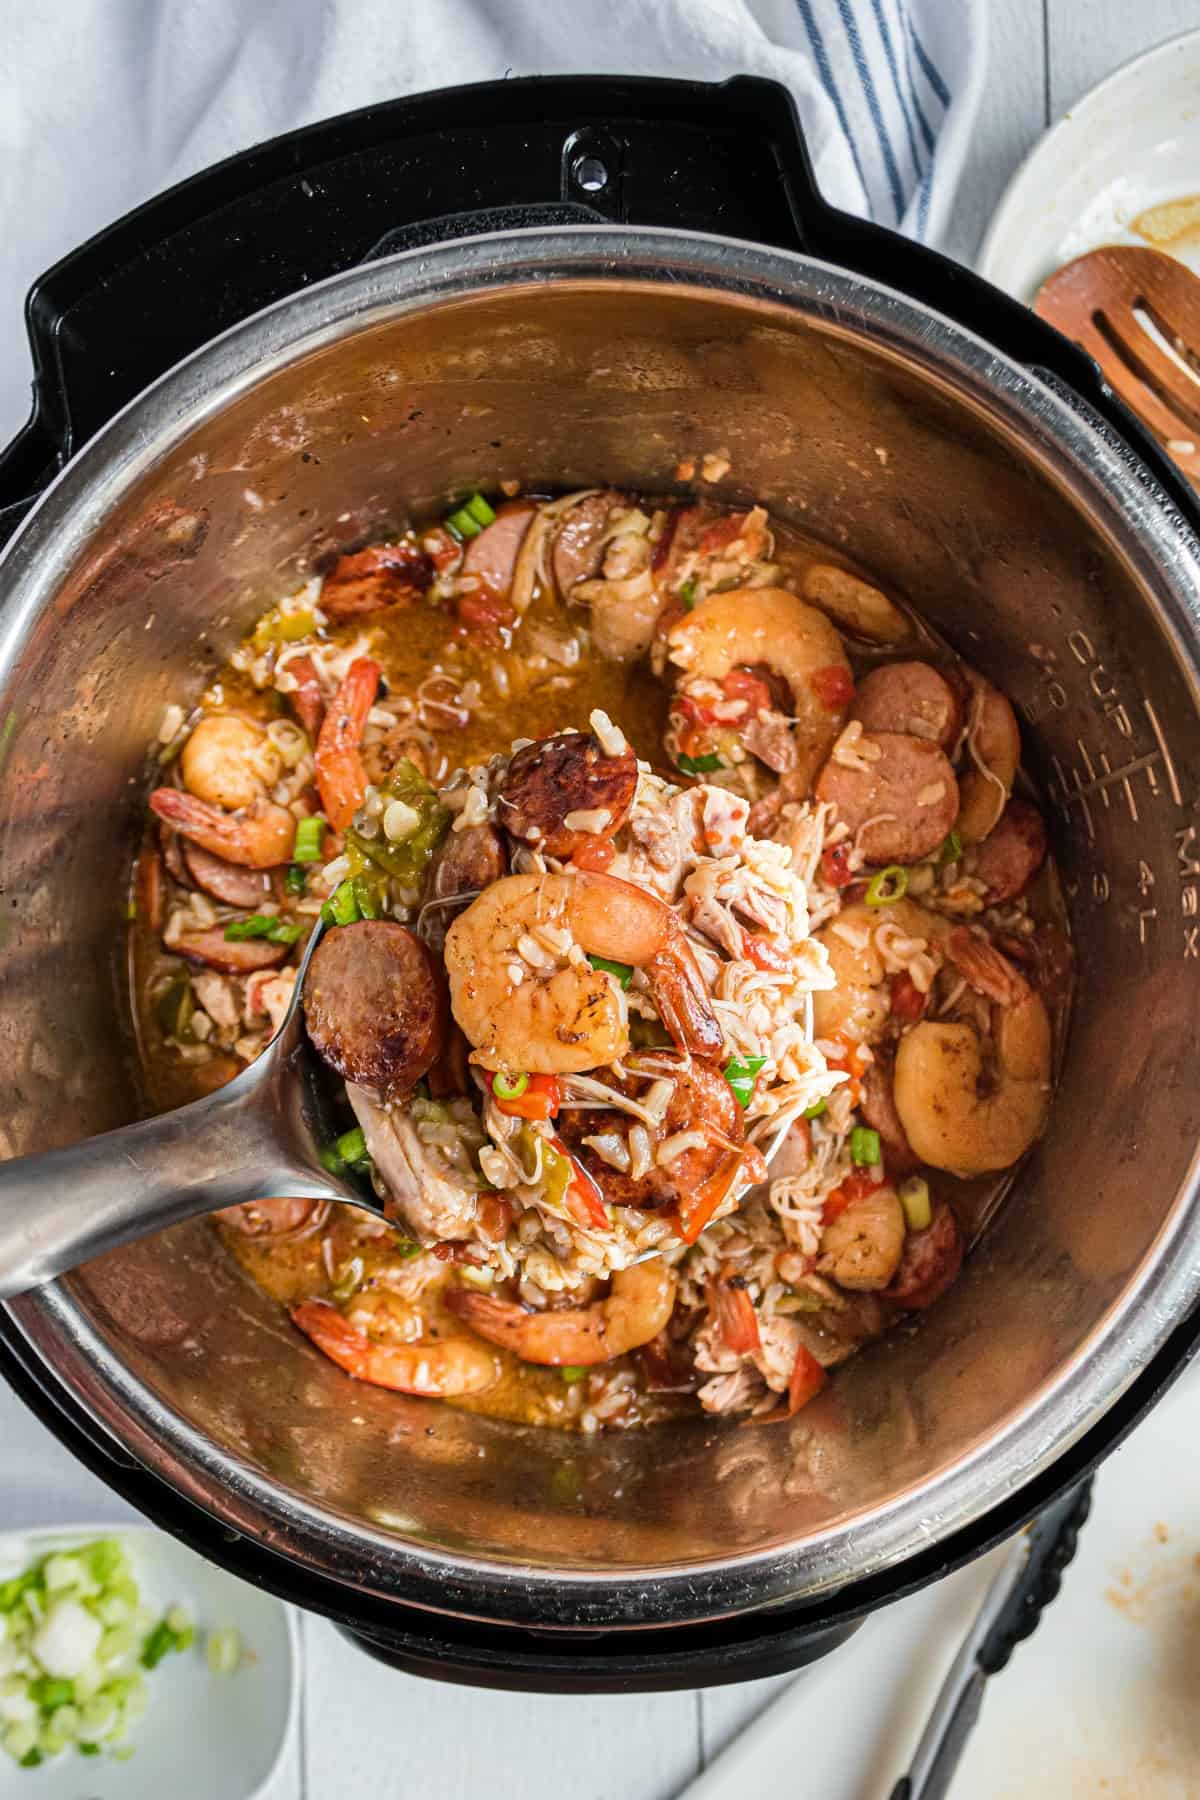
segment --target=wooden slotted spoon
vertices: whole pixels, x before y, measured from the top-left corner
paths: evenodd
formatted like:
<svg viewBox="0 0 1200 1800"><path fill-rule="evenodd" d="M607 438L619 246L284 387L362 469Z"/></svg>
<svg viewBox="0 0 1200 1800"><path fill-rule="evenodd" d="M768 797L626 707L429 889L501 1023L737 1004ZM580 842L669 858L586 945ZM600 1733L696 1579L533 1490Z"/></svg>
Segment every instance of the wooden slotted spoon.
<svg viewBox="0 0 1200 1800"><path fill-rule="evenodd" d="M1108 245L1069 262L1048 279L1037 296L1036 311L1094 357L1112 388L1158 439L1188 479L1200 487L1200 281L1185 265L1155 249Z"/></svg>

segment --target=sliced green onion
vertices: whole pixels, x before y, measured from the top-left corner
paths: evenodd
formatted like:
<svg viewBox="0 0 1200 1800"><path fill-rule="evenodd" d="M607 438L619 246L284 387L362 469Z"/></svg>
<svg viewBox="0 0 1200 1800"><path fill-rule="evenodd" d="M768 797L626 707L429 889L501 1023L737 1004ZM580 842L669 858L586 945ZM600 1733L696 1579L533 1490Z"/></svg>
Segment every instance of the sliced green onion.
<svg viewBox="0 0 1200 1800"><path fill-rule="evenodd" d="M753 1056L744 1058L732 1058L723 1071L725 1078L742 1108L748 1107L753 1094L757 1076L767 1060L766 1056Z"/></svg>
<svg viewBox="0 0 1200 1800"><path fill-rule="evenodd" d="M41 1765L43 1761L43 1753L35 1743L19 1760L19 1766L23 1768L35 1768Z"/></svg>
<svg viewBox="0 0 1200 1800"><path fill-rule="evenodd" d="M314 815L297 821L295 840L292 857L293 863L304 864L321 861L325 826L324 818L320 815Z"/></svg>
<svg viewBox="0 0 1200 1800"><path fill-rule="evenodd" d="M261 938L277 944L291 945L300 937L302 929L300 925L275 916L259 914L232 921L226 926L224 934L226 941L237 942Z"/></svg>
<svg viewBox="0 0 1200 1800"><path fill-rule="evenodd" d="M139 1660L144 1669L153 1670L163 1658L175 1648L175 1635L165 1618L158 1622L145 1638Z"/></svg>
<svg viewBox="0 0 1200 1800"><path fill-rule="evenodd" d="M228 1627L211 1632L208 1636L206 1647L206 1662L211 1673L222 1675L234 1672L241 1661L242 1649L240 1634L235 1628Z"/></svg>
<svg viewBox="0 0 1200 1800"><path fill-rule="evenodd" d="M515 1100L524 1094L529 1084L529 1075L525 1072L517 1072L510 1075L501 1071L494 1074L492 1085L494 1095L501 1100Z"/></svg>
<svg viewBox="0 0 1200 1800"><path fill-rule="evenodd" d="M305 893L307 884L307 872L304 866L294 863L288 867L285 878L285 889L288 894L294 896L300 896Z"/></svg>
<svg viewBox="0 0 1200 1800"><path fill-rule="evenodd" d="M892 904L904 897L908 886L908 870L902 865L889 865L876 873L868 884L864 898L867 905L876 908Z"/></svg>
<svg viewBox="0 0 1200 1800"><path fill-rule="evenodd" d="M877 1167L882 1161L881 1141L878 1131L867 1127L857 1126L852 1130L850 1140L850 1150L853 1163L860 1167Z"/></svg>
<svg viewBox="0 0 1200 1800"><path fill-rule="evenodd" d="M116 1540L98 1540L91 1548L88 1558L88 1567L93 1579L102 1582L108 1581L124 1563L124 1554L120 1545Z"/></svg>
<svg viewBox="0 0 1200 1800"><path fill-rule="evenodd" d="M494 522L496 514L485 498L477 492L466 503L464 508L480 526L486 526Z"/></svg>
<svg viewBox="0 0 1200 1800"><path fill-rule="evenodd" d="M79 1741L76 1746L79 1754L86 1756L96 1756L100 1754L100 1747L96 1742Z"/></svg>
<svg viewBox="0 0 1200 1800"><path fill-rule="evenodd" d="M565 1365L560 1368L560 1374L563 1381L569 1384L574 1384L581 1380L587 1373L587 1366L571 1365Z"/></svg>
<svg viewBox="0 0 1200 1800"><path fill-rule="evenodd" d="M607 973L615 979L623 991L628 989L633 973L632 966L621 962L590 954L589 961L594 969Z"/></svg>
<svg viewBox="0 0 1200 1800"><path fill-rule="evenodd" d="M48 1713L59 1707L73 1702L75 1697L73 1682L68 1679L43 1676L29 1681L27 1691L29 1696L44 1712Z"/></svg>
<svg viewBox="0 0 1200 1800"><path fill-rule="evenodd" d="M340 1136L335 1141L334 1148L344 1163L353 1166L367 1160L367 1147L364 1133L361 1127L356 1126Z"/></svg>
<svg viewBox="0 0 1200 1800"><path fill-rule="evenodd" d="M445 523L447 529L458 538L468 540L478 535L483 527L492 523L496 516L488 502L477 492L446 518Z"/></svg>
<svg viewBox="0 0 1200 1800"><path fill-rule="evenodd" d="M922 1177L912 1176L903 1181L898 1190L898 1196L904 1211L907 1228L913 1232L925 1231L931 1223L932 1211L928 1182Z"/></svg>
<svg viewBox="0 0 1200 1800"><path fill-rule="evenodd" d="M691 610L696 603L696 595L697 583L695 578L690 578L682 584L678 591L678 598L686 610Z"/></svg>
<svg viewBox="0 0 1200 1800"><path fill-rule="evenodd" d="M940 868L960 859L963 848L961 837L956 828L952 828L943 842L937 854L937 863Z"/></svg>
<svg viewBox="0 0 1200 1800"><path fill-rule="evenodd" d="M321 918L327 923L341 926L356 922L361 917L353 880L348 879L340 884L330 900L322 907Z"/></svg>
<svg viewBox="0 0 1200 1800"><path fill-rule="evenodd" d="M722 767L721 758L714 751L697 757L693 757L681 754L676 759L680 771L690 774L698 774L712 772Z"/></svg>
<svg viewBox="0 0 1200 1800"><path fill-rule="evenodd" d="M808 1121L813 1121L827 1112L827 1100L823 1097L803 1112L803 1118Z"/></svg>
<svg viewBox="0 0 1200 1800"><path fill-rule="evenodd" d="M344 1172L345 1165L334 1145L330 1144L321 1148L319 1152L319 1159L323 1167L331 1174L337 1176Z"/></svg>

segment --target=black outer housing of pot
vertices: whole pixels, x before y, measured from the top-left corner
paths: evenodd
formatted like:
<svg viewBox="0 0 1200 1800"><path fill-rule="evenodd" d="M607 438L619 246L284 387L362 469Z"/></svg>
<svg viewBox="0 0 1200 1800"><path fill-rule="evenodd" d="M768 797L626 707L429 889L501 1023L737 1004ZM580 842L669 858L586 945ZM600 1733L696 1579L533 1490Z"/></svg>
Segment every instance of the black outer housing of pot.
<svg viewBox="0 0 1200 1800"><path fill-rule="evenodd" d="M1104 383L1094 362L1034 314L956 263L889 231L828 206L818 194L791 95L779 84L745 76L719 86L644 78L576 77L511 80L416 96L290 133L203 172L117 222L42 276L28 296L27 320L35 370L33 416L0 457L0 545L52 478L95 432L154 379L226 328L301 287L378 256L479 232L577 222L681 227L799 252L897 289L955 320L1049 381L1124 453L1134 480L1156 484L1194 531L1200 532L1195 492ZM1021 1527L1054 1497L1084 1478L1127 1434L1196 1353L1200 1313L1184 1321L1127 1391L1056 1464L950 1540L824 1598L692 1626L603 1633L537 1632L433 1613L319 1577L221 1524L135 1462L75 1404L0 1306L0 1373L67 1449L152 1521L244 1579L334 1620L363 1650L405 1671L473 1685L563 1693L672 1689L752 1679L801 1667L845 1641L869 1613L949 1573Z"/></svg>

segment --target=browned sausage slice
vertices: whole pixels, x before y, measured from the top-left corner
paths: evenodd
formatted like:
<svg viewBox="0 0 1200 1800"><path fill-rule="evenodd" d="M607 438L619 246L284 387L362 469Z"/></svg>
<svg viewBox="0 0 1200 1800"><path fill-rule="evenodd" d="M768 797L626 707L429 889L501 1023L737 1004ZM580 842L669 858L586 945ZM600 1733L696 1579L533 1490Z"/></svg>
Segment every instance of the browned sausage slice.
<svg viewBox="0 0 1200 1800"><path fill-rule="evenodd" d="M433 566L429 557L414 544L402 543L370 545L355 554L340 556L323 583L319 599L320 610L333 620L342 620L371 613L392 606L407 606L427 591L433 580Z"/></svg>
<svg viewBox="0 0 1200 1800"><path fill-rule="evenodd" d="M569 598L572 589L581 581L594 578L600 574L603 561L605 535L614 513L629 510L629 500L615 490L606 490L583 498L564 513L555 536L551 560L555 584L564 599Z"/></svg>
<svg viewBox="0 0 1200 1800"><path fill-rule="evenodd" d="M885 1167L890 1176L909 1174L920 1167L920 1161L911 1148L894 1104L892 1072L890 1065L877 1060L866 1069L862 1078L862 1097L859 1109L866 1124L876 1130L881 1140Z"/></svg>
<svg viewBox="0 0 1200 1800"><path fill-rule="evenodd" d="M952 1209L943 1201L936 1201L933 1206L931 1223L924 1231L907 1233L898 1270L884 1296L909 1309L923 1309L942 1296L957 1277L963 1260L964 1248L960 1232Z"/></svg>
<svg viewBox="0 0 1200 1800"><path fill-rule="evenodd" d="M594 735L571 731L527 745L513 756L500 793L500 819L510 833L556 858L565 859L587 843L611 836L624 824L633 802L638 780L637 758L629 746L618 756L607 756ZM567 823L574 814L608 812L608 821L596 821L600 829L591 831Z"/></svg>
<svg viewBox="0 0 1200 1800"><path fill-rule="evenodd" d="M308 1223L322 1202L298 1197L271 1197L221 1209L214 1216L241 1235L258 1238L279 1237L295 1232Z"/></svg>
<svg viewBox="0 0 1200 1800"><path fill-rule="evenodd" d="M207 930L183 933L166 944L167 950L226 974L246 974L281 966L290 954L290 946L275 944L264 938L230 941L226 940L223 927L217 926Z"/></svg>
<svg viewBox="0 0 1200 1800"><path fill-rule="evenodd" d="M929 740L948 752L956 743L963 725L963 709L958 693L946 676L931 664L918 661L886 663L871 670L859 684L850 717L859 720L867 731L898 733Z"/></svg>
<svg viewBox="0 0 1200 1800"><path fill-rule="evenodd" d="M375 920L331 928L314 953L305 984L304 1008L309 1037L326 1062L344 1079L384 1095L407 1093L424 1074L440 1053L445 1033L447 1009L444 981L428 949L410 931L395 921Z"/></svg>
<svg viewBox="0 0 1200 1800"><path fill-rule="evenodd" d="M430 865L426 879L419 927L422 939L436 951L441 951L449 924L477 893L509 872L508 852L502 835L489 821L458 831L448 831Z"/></svg>
<svg viewBox="0 0 1200 1800"><path fill-rule="evenodd" d="M911 864L936 851L954 824L960 800L952 766L935 743L901 733L863 733L857 747L866 767L850 766L831 757L818 775L814 791L818 799L835 807L839 818L857 838L866 860L873 865Z"/></svg>
<svg viewBox="0 0 1200 1800"><path fill-rule="evenodd" d="M518 503L500 509L493 523L484 528L467 546L461 570L461 575L479 578L492 594L506 597L511 587L517 555L537 509L530 503Z"/></svg>
<svg viewBox="0 0 1200 1800"><path fill-rule="evenodd" d="M184 838L181 842L182 859L193 884L222 903L252 912L262 901L273 898L270 876L264 871L233 865Z"/></svg>
<svg viewBox="0 0 1200 1800"><path fill-rule="evenodd" d="M1018 797L1013 797L987 838L968 855L968 872L986 884L986 901L992 906L1020 896L1041 865L1047 853L1047 839L1044 821L1035 807Z"/></svg>

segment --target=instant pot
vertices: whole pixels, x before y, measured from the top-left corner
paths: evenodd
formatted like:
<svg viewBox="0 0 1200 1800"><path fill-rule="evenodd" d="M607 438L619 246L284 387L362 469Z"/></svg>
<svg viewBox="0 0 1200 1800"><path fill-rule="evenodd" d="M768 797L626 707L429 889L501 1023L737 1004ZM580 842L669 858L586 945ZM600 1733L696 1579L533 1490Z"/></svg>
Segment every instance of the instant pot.
<svg viewBox="0 0 1200 1800"><path fill-rule="evenodd" d="M0 571L0 1146L20 1154L127 1123L141 1105L124 984L123 883L141 822L147 751L169 698L197 692L263 606L325 555L503 479L686 492L679 463L719 450L729 472L706 496L765 505L878 572L1014 699L1051 823L1078 950L1078 991L1052 1126L954 1290L914 1325L867 1349L799 1416L771 1427L705 1418L595 1440L526 1428L349 1383L236 1271L203 1223L170 1231L0 1309L4 1373L64 1444L153 1520L241 1575L336 1620L378 1656L447 1679L561 1691L702 1684L767 1674L822 1655L872 1612L1007 1535L1114 1446L1192 1353L1197 1336L1200 957L1200 554L1195 496L1066 340L959 266L819 201L788 94L772 83L547 78L406 99L291 135L201 175L112 227L42 278L29 301L36 410L0 461L0 520L11 537Z"/></svg>

